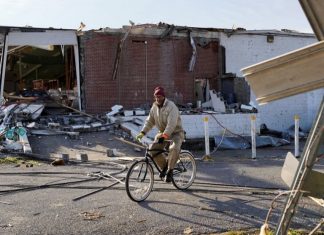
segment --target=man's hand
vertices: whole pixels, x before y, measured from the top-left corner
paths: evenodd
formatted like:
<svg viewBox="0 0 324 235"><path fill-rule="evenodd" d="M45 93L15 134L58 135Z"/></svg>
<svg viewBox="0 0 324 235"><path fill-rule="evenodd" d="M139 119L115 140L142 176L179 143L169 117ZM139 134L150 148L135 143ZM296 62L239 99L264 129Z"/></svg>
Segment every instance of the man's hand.
<svg viewBox="0 0 324 235"><path fill-rule="evenodd" d="M139 142L141 142L141 140L144 136L144 134L145 133L141 132L136 136L136 140Z"/></svg>
<svg viewBox="0 0 324 235"><path fill-rule="evenodd" d="M163 134L159 136L158 139L158 143L161 144L162 143L169 138L167 134Z"/></svg>
<svg viewBox="0 0 324 235"><path fill-rule="evenodd" d="M158 143L161 144L163 143L165 139L163 138L165 137L161 137L158 139Z"/></svg>

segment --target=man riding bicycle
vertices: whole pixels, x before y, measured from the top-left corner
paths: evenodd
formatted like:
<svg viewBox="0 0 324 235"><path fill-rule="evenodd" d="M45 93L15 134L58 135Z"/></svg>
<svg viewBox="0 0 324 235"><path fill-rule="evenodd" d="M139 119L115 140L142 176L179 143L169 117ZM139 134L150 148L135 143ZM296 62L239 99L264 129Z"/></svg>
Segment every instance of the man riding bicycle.
<svg viewBox="0 0 324 235"><path fill-rule="evenodd" d="M169 183L172 179L173 171L175 165L178 159L181 148L182 143L185 137L180 116L179 110L176 105L165 97L165 93L163 87L156 87L154 90L154 97L155 101L151 107L150 112L140 133L135 137L139 142L147 132L148 133L155 125L159 131L155 138L156 143L150 146L150 148L155 149L164 147L164 140L172 140L172 143L169 147L168 162L160 163L159 165L162 169L160 176L164 181Z"/></svg>

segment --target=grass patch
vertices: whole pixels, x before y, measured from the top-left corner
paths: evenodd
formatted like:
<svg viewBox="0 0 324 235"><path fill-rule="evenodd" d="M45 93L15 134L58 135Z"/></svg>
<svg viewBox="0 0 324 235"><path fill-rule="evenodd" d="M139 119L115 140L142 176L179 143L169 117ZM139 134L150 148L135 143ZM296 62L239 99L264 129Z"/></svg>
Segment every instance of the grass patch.
<svg viewBox="0 0 324 235"><path fill-rule="evenodd" d="M41 163L35 160L28 159L20 157L16 157L10 156L8 157L0 158L0 164L14 164L18 165L25 164L40 165Z"/></svg>
<svg viewBox="0 0 324 235"><path fill-rule="evenodd" d="M254 230L244 231L231 231L219 234L222 235L259 235L260 231L261 230L254 229L256 230L252 229ZM270 234L272 235L272 233Z"/></svg>
<svg viewBox="0 0 324 235"><path fill-rule="evenodd" d="M231 231L219 234L220 235L258 235L260 234L260 230L254 229L256 230L242 231ZM301 230L297 230L291 229L288 231L288 235L305 235L309 234L309 231ZM275 231L269 231L267 235L274 235L275 233ZM319 232L314 233L317 235L324 235L324 233L319 231Z"/></svg>

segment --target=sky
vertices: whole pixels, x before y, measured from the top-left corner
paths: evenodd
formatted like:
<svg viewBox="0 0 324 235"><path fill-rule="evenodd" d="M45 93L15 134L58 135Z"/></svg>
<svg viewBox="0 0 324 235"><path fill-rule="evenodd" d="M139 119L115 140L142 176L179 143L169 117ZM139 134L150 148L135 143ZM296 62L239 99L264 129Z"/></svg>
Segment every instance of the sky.
<svg viewBox="0 0 324 235"><path fill-rule="evenodd" d="M295 30L300 32L311 33L313 32L298 0L0 0L0 26L27 26L47 28L50 27L68 29L77 29L82 21L86 25L85 30L104 28L120 28L125 25L130 25L129 20L133 21L136 24L143 24L150 23L157 24L160 22L182 26L214 28L226 28L230 29L240 27L249 30L263 29L267 30L274 29L280 30L285 29Z"/></svg>

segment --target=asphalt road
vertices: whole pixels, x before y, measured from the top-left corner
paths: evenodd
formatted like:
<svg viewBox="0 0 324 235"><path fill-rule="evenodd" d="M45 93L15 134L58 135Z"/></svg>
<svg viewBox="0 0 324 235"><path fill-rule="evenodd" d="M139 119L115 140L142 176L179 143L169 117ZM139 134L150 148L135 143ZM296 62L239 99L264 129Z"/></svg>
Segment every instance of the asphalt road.
<svg viewBox="0 0 324 235"><path fill-rule="evenodd" d="M104 161L91 161L86 163L72 162L68 165L62 166L52 166L45 162L31 167L8 165L0 165L0 234L6 235L17 234L33 235L38 234L164 234L218 234L226 231L241 230L251 231L259 228L264 222L273 198L286 187L280 177L280 171L284 159L280 157L264 157L254 161L245 157L225 157L219 152L212 162L197 161L198 169L197 179L190 189L186 191L180 191L156 178L154 190L148 198L143 203L135 203L128 198L123 184L111 179L100 179L87 175L92 172L104 172L122 180L126 173L125 167L131 162L120 161L116 158ZM298 210L293 219L292 227L312 230L324 214L324 209L318 206L308 198L303 198L299 204ZM270 227L274 229L285 201L284 197L279 199L270 217Z"/></svg>

